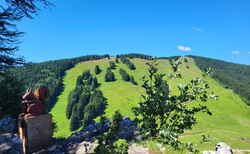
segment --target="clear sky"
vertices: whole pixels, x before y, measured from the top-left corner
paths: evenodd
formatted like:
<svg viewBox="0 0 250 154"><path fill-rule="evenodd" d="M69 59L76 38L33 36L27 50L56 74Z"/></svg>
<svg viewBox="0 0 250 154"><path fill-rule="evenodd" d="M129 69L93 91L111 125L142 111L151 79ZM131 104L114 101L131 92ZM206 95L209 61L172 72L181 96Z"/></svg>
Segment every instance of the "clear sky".
<svg viewBox="0 0 250 154"><path fill-rule="evenodd" d="M20 51L16 53L25 56L27 61L38 62L83 56L93 54L98 55L109 54L114 57L117 54L138 53L161 57L166 57L180 55L194 55L217 59L232 62L250 65L250 0L66 0L53 0L52 2L55 6L50 9L43 9L35 19L25 19L18 23L20 30L26 33L21 39Z"/></svg>

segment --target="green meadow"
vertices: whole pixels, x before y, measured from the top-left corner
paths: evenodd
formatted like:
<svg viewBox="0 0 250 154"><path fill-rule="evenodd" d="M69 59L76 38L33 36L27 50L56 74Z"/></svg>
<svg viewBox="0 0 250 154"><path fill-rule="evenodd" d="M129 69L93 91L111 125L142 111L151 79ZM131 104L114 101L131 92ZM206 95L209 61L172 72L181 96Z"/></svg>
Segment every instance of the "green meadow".
<svg viewBox="0 0 250 154"><path fill-rule="evenodd" d="M103 93L104 97L107 98L107 105L105 110L105 114L109 119L114 111L118 108L123 116L129 116L132 120L135 117L131 110L132 107L137 106L142 99L141 95L145 93L144 89L142 87L143 82L142 77L148 75L148 67L146 63L151 61L135 58L130 61L135 64L136 70L131 70L124 64L120 62L116 64L117 68L112 70L115 75L116 81L112 82L104 82L104 78L106 70L109 65L109 61L114 61L116 57L112 57L109 59L104 59L80 63L73 68L67 71L63 79L64 91L58 97L58 101L50 113L53 115L54 119L57 123L59 130L54 135L54 137L66 137L70 136L72 132L69 131L69 126L70 122L66 117L65 113L67 104L67 100L69 92L76 87L75 86L77 77L82 74L83 71L89 69L92 74L97 77L98 83L101 83L99 88ZM197 114L197 124L193 126L193 130L188 130L179 136L181 141L186 142L192 142L196 144L198 149L203 150L214 150L214 145L219 142L224 142L234 149L250 149L250 143L239 139L241 137L250 139L250 107L244 104L238 95L234 94L232 90L223 88L214 80L210 78L206 79L212 88L208 91L219 95L219 101L209 100L206 102L202 102L202 104L206 104L213 114L212 116L202 113ZM201 71L195 64L192 58L185 57L188 62L184 63L184 57L181 57L182 64L180 67L180 72L183 78L181 79L173 79L169 81L170 87L171 95L178 95L178 90L177 86L179 83L188 84L195 77L201 77ZM159 65L158 64L159 73L167 74L171 72L171 69L169 61L165 59L158 59ZM134 85L129 82L123 81L119 71L120 68L124 69L128 74L133 75L137 85ZM217 140L201 143L202 135L215 137ZM94 73L94 69L96 65L99 65L102 72L96 76ZM196 105L201 102L189 102L190 107Z"/></svg>

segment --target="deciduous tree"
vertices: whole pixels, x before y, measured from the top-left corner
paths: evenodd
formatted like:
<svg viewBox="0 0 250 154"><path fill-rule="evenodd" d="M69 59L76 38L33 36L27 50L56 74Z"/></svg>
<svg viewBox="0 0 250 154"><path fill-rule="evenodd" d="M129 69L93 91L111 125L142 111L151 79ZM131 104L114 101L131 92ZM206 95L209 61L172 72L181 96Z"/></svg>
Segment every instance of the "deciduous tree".
<svg viewBox="0 0 250 154"><path fill-rule="evenodd" d="M169 87L167 80L162 79L166 74L157 74L158 69L157 68L158 63L155 58L151 63L146 63L149 67L149 80L144 81L143 87L146 91L146 95L142 95L144 101L139 102L139 107L134 107L133 110L136 115L141 115L135 120L140 124L141 128L141 132L147 137L160 137L161 141L165 143L169 144L175 147L180 143L177 133L183 133L185 129L190 129L196 122L195 114L200 111L205 112L210 115L212 114L207 107L203 104L199 103L199 105L192 108L192 109L187 106L194 101L205 102L207 98L218 99L214 94L208 95L206 89L210 87L207 82L201 77L195 77L188 85L179 84L178 88L181 94L175 95L170 96ZM171 63L174 73L175 74L170 73L167 75L169 79L177 78L181 78L181 74L177 73L178 69L178 65L182 63L178 59L176 63L172 62ZM204 77L210 74L210 70L206 70L206 71L203 75Z"/></svg>

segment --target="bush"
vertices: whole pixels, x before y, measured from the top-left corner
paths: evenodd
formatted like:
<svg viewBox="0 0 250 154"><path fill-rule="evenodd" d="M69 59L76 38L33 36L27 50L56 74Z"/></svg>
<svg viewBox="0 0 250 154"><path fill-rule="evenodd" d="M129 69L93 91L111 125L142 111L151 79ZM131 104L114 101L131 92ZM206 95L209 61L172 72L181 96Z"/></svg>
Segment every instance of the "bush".
<svg viewBox="0 0 250 154"><path fill-rule="evenodd" d="M162 80L165 74L158 74L157 71L158 71L157 66L158 64L156 58L150 63L146 63L149 67L149 80L145 80L143 87L146 91L146 95L141 95L145 101L139 102L139 107L134 107L133 110L136 116L140 115L140 119L136 118L135 120L141 127L141 133L147 138L158 138L159 141L164 143L169 144L174 147L178 146L180 142L178 139L178 133L183 133L185 129L191 129L192 125L196 124L195 113L202 111L210 115L213 115L206 106L200 104L192 109L188 108L187 104L193 100L198 101L200 98L200 101L206 101L207 98L218 99L213 93L208 96L206 90L209 86L206 81L201 78L194 78L189 85L185 85L179 84L178 88L180 92L180 96L172 95L170 98L169 86L166 80ZM175 61L177 63L171 62L174 74L170 73L168 75L168 79L177 78L181 78L181 74L177 74L178 66L182 63L179 61ZM206 70L203 76L208 76L211 70Z"/></svg>
<svg viewBox="0 0 250 154"><path fill-rule="evenodd" d="M98 142L98 146L94 149L94 153L100 153L107 152L106 150L108 149L108 153L118 153L125 154L127 151L128 147L126 141L127 140L119 140L116 142L117 139L116 136L119 132L120 128L120 122L122 121L122 117L119 111L120 110L116 110L111 119L111 124L110 128L107 133L101 135L97 137ZM107 117L101 116L100 121L102 124L102 126L104 126L106 118ZM101 150L105 149L104 150L104 151Z"/></svg>
<svg viewBox="0 0 250 154"><path fill-rule="evenodd" d="M114 142L113 146L115 147L114 152L118 154L128 154L128 145L126 140L124 139L120 139L118 140L115 142Z"/></svg>

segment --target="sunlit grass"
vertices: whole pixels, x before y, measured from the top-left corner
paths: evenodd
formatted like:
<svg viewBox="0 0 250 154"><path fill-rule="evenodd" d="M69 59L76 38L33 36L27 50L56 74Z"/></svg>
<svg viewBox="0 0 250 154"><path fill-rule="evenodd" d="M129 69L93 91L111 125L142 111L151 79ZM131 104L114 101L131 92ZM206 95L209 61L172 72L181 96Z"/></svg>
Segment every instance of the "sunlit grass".
<svg viewBox="0 0 250 154"><path fill-rule="evenodd" d="M105 59L98 61L94 61L82 63L67 71L63 80L64 90L58 98L58 101L51 112L57 122L59 128L58 132L53 135L56 137L68 137L71 133L69 130L69 125L70 121L66 118L65 112L67 103L67 98L70 91L75 88L76 78L85 70L89 69L94 76L94 69L96 65L99 65L102 71L99 75L95 75L99 83L101 84L99 88L107 99L108 104L105 110L105 114L109 119L115 110L118 108L123 116L128 116L132 119L135 117L131 110L132 107L137 106L139 101L142 100L141 95L146 93L141 86L143 84L142 77L148 75L148 66L144 64L151 61L134 58L130 60L136 65L136 70L129 70L126 65L120 62L117 65L116 69L112 70L115 75L116 81L112 82L104 82L104 76L106 72L106 69L109 65L109 59ZM240 140L239 137L250 138L250 108L243 103L242 102L238 95L234 94L232 90L224 88L211 78L206 78L212 88L207 91L216 93L219 97L219 101L211 100L201 103L208 106L208 107L213 114L212 116L202 113L197 114L197 123L192 130L188 130L183 134L179 135L182 142L194 142L200 150L214 150L214 145L220 141L226 143L234 149L250 149L250 144L243 140ZM179 94L177 86L179 83L188 84L195 77L202 77L201 72L192 59L187 57L188 63L184 63L184 57L181 57L182 64L180 67L180 72L184 78L180 79L173 79L168 81L170 85L171 95L177 95ZM129 82L123 81L119 73L120 68L124 69L128 73L134 76L135 80L139 85L134 85ZM168 60L160 59L158 68L160 73L168 74L172 71ZM200 144L203 135L207 136L210 134L218 140ZM191 107L196 105L201 102L192 102L188 105ZM110 60L114 61L114 56Z"/></svg>

